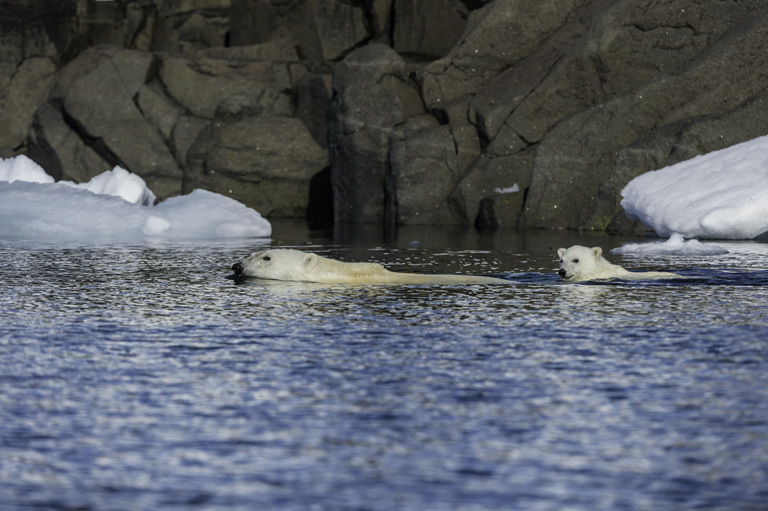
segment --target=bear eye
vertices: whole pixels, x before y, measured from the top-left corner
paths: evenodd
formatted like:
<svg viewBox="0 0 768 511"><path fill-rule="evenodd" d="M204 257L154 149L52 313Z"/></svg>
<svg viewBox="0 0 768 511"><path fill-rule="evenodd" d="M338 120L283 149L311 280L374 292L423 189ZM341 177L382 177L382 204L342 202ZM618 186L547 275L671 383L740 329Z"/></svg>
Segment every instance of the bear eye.
<svg viewBox="0 0 768 511"><path fill-rule="evenodd" d="M574 258L573 263L579 263L579 259L575 259Z"/></svg>
<svg viewBox="0 0 768 511"><path fill-rule="evenodd" d="M262 260L267 261L271 261L271 257L266 255L262 257Z"/></svg>

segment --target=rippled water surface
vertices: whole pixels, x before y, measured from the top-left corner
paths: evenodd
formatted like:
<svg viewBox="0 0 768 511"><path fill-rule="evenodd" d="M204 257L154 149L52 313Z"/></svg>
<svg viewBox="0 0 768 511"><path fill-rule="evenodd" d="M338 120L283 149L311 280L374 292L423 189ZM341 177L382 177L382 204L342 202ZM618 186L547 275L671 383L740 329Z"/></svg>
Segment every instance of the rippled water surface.
<svg viewBox="0 0 768 511"><path fill-rule="evenodd" d="M126 245L65 245L0 239L0 509L551 510L764 510L768 501L768 244L720 242L730 253L716 256L608 256L629 269L681 270L690 280L573 285L557 281L555 249L573 244L602 245L605 251L632 240L562 233L517 233L486 235L445 229L403 230L389 237L377 232L314 233L278 225L273 240ZM230 265L253 250L266 245L301 248L346 260L383 262L392 270L496 275L509 279L510 286L338 286L250 281L237 285L227 278Z"/></svg>

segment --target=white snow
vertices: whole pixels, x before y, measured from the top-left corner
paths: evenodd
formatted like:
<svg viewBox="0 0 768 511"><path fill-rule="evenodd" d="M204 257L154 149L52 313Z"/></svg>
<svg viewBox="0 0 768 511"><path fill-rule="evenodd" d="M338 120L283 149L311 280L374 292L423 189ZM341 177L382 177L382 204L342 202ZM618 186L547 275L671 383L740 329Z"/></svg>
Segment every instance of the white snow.
<svg viewBox="0 0 768 511"><path fill-rule="evenodd" d="M97 194L103 194L121 197L130 203L150 206L154 204L156 197L140 176L131 173L117 165L112 171L108 171L96 176L87 182L78 184L70 181L60 181L59 184L85 189ZM47 174L43 168L25 155L20 155L14 158L6 159L0 158L0 181L13 182L17 181L39 183L54 183L54 178Z"/></svg>
<svg viewBox="0 0 768 511"><path fill-rule="evenodd" d="M171 198L153 207L155 197L142 178L119 167L101 174L82 184L55 182L40 166L25 156L18 156L7 160L0 159L0 237L67 240L113 240L230 238L265 237L271 234L271 224L254 210L228 197L204 190L196 190L187 195Z"/></svg>
<svg viewBox="0 0 768 511"><path fill-rule="evenodd" d="M494 189L494 192L498 194L507 194L516 193L520 191L520 187L516 182L512 187L502 188L498 187Z"/></svg>
<svg viewBox="0 0 768 511"><path fill-rule="evenodd" d="M645 173L631 181L622 191L623 199L621 203L628 217L640 220L643 224L652 228L661 236L669 236L676 232L687 238L731 239L752 239L768 231L768 135L756 139L696 157L662 169Z"/></svg>
<svg viewBox="0 0 768 511"><path fill-rule="evenodd" d="M94 177L89 181L85 183L77 184L67 181L60 181L60 183L88 190L96 194L111 195L120 197L131 203L147 206L151 206L155 203L156 197L154 193L149 189L144 181L140 176L131 173L118 166L111 171L107 171Z"/></svg>
<svg viewBox="0 0 768 511"><path fill-rule="evenodd" d="M21 155L14 158L4 159L0 158L0 182L5 181L9 182L20 181L39 183L54 183L54 178L46 173L43 168L25 155Z"/></svg>
<svg viewBox="0 0 768 511"><path fill-rule="evenodd" d="M611 253L619 254L648 255L718 255L727 254L728 250L720 246L709 243L705 244L693 239L686 241L682 235L678 233L674 233L668 240L659 242L628 244L622 246L611 250Z"/></svg>

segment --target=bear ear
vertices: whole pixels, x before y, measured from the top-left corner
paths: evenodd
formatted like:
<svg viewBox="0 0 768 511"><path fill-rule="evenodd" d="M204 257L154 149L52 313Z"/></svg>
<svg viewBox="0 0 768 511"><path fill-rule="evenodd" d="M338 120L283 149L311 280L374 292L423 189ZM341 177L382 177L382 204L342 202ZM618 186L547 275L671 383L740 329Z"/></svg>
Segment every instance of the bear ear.
<svg viewBox="0 0 768 511"><path fill-rule="evenodd" d="M602 248L600 247L594 247L591 249L595 259L599 259L602 255Z"/></svg>
<svg viewBox="0 0 768 511"><path fill-rule="evenodd" d="M307 269L310 269L317 265L318 261L318 255L313 253L309 253L311 254L307 254L304 258L304 264Z"/></svg>
<svg viewBox="0 0 768 511"><path fill-rule="evenodd" d="M565 248L559 248L557 251L558 256L561 257L562 257L566 250Z"/></svg>

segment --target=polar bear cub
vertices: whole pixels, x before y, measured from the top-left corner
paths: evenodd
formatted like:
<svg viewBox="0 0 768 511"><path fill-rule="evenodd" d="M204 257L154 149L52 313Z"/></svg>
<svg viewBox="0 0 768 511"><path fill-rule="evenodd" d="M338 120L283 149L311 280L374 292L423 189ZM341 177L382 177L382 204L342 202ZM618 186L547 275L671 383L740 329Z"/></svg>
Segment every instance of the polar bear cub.
<svg viewBox="0 0 768 511"><path fill-rule="evenodd" d="M602 248L598 247L591 248L576 245L567 249L563 248L558 249L557 253L560 258L560 265L558 275L566 282L579 282L598 279L606 279L615 278L631 280L683 278L682 276L667 272L631 272L618 265L611 263L602 257Z"/></svg>
<svg viewBox="0 0 768 511"><path fill-rule="evenodd" d="M393 272L376 263L344 262L292 249L273 249L254 253L232 266L236 278L251 277L276 280L310 282L332 284L509 284L509 281L492 277L453 275L431 275Z"/></svg>

